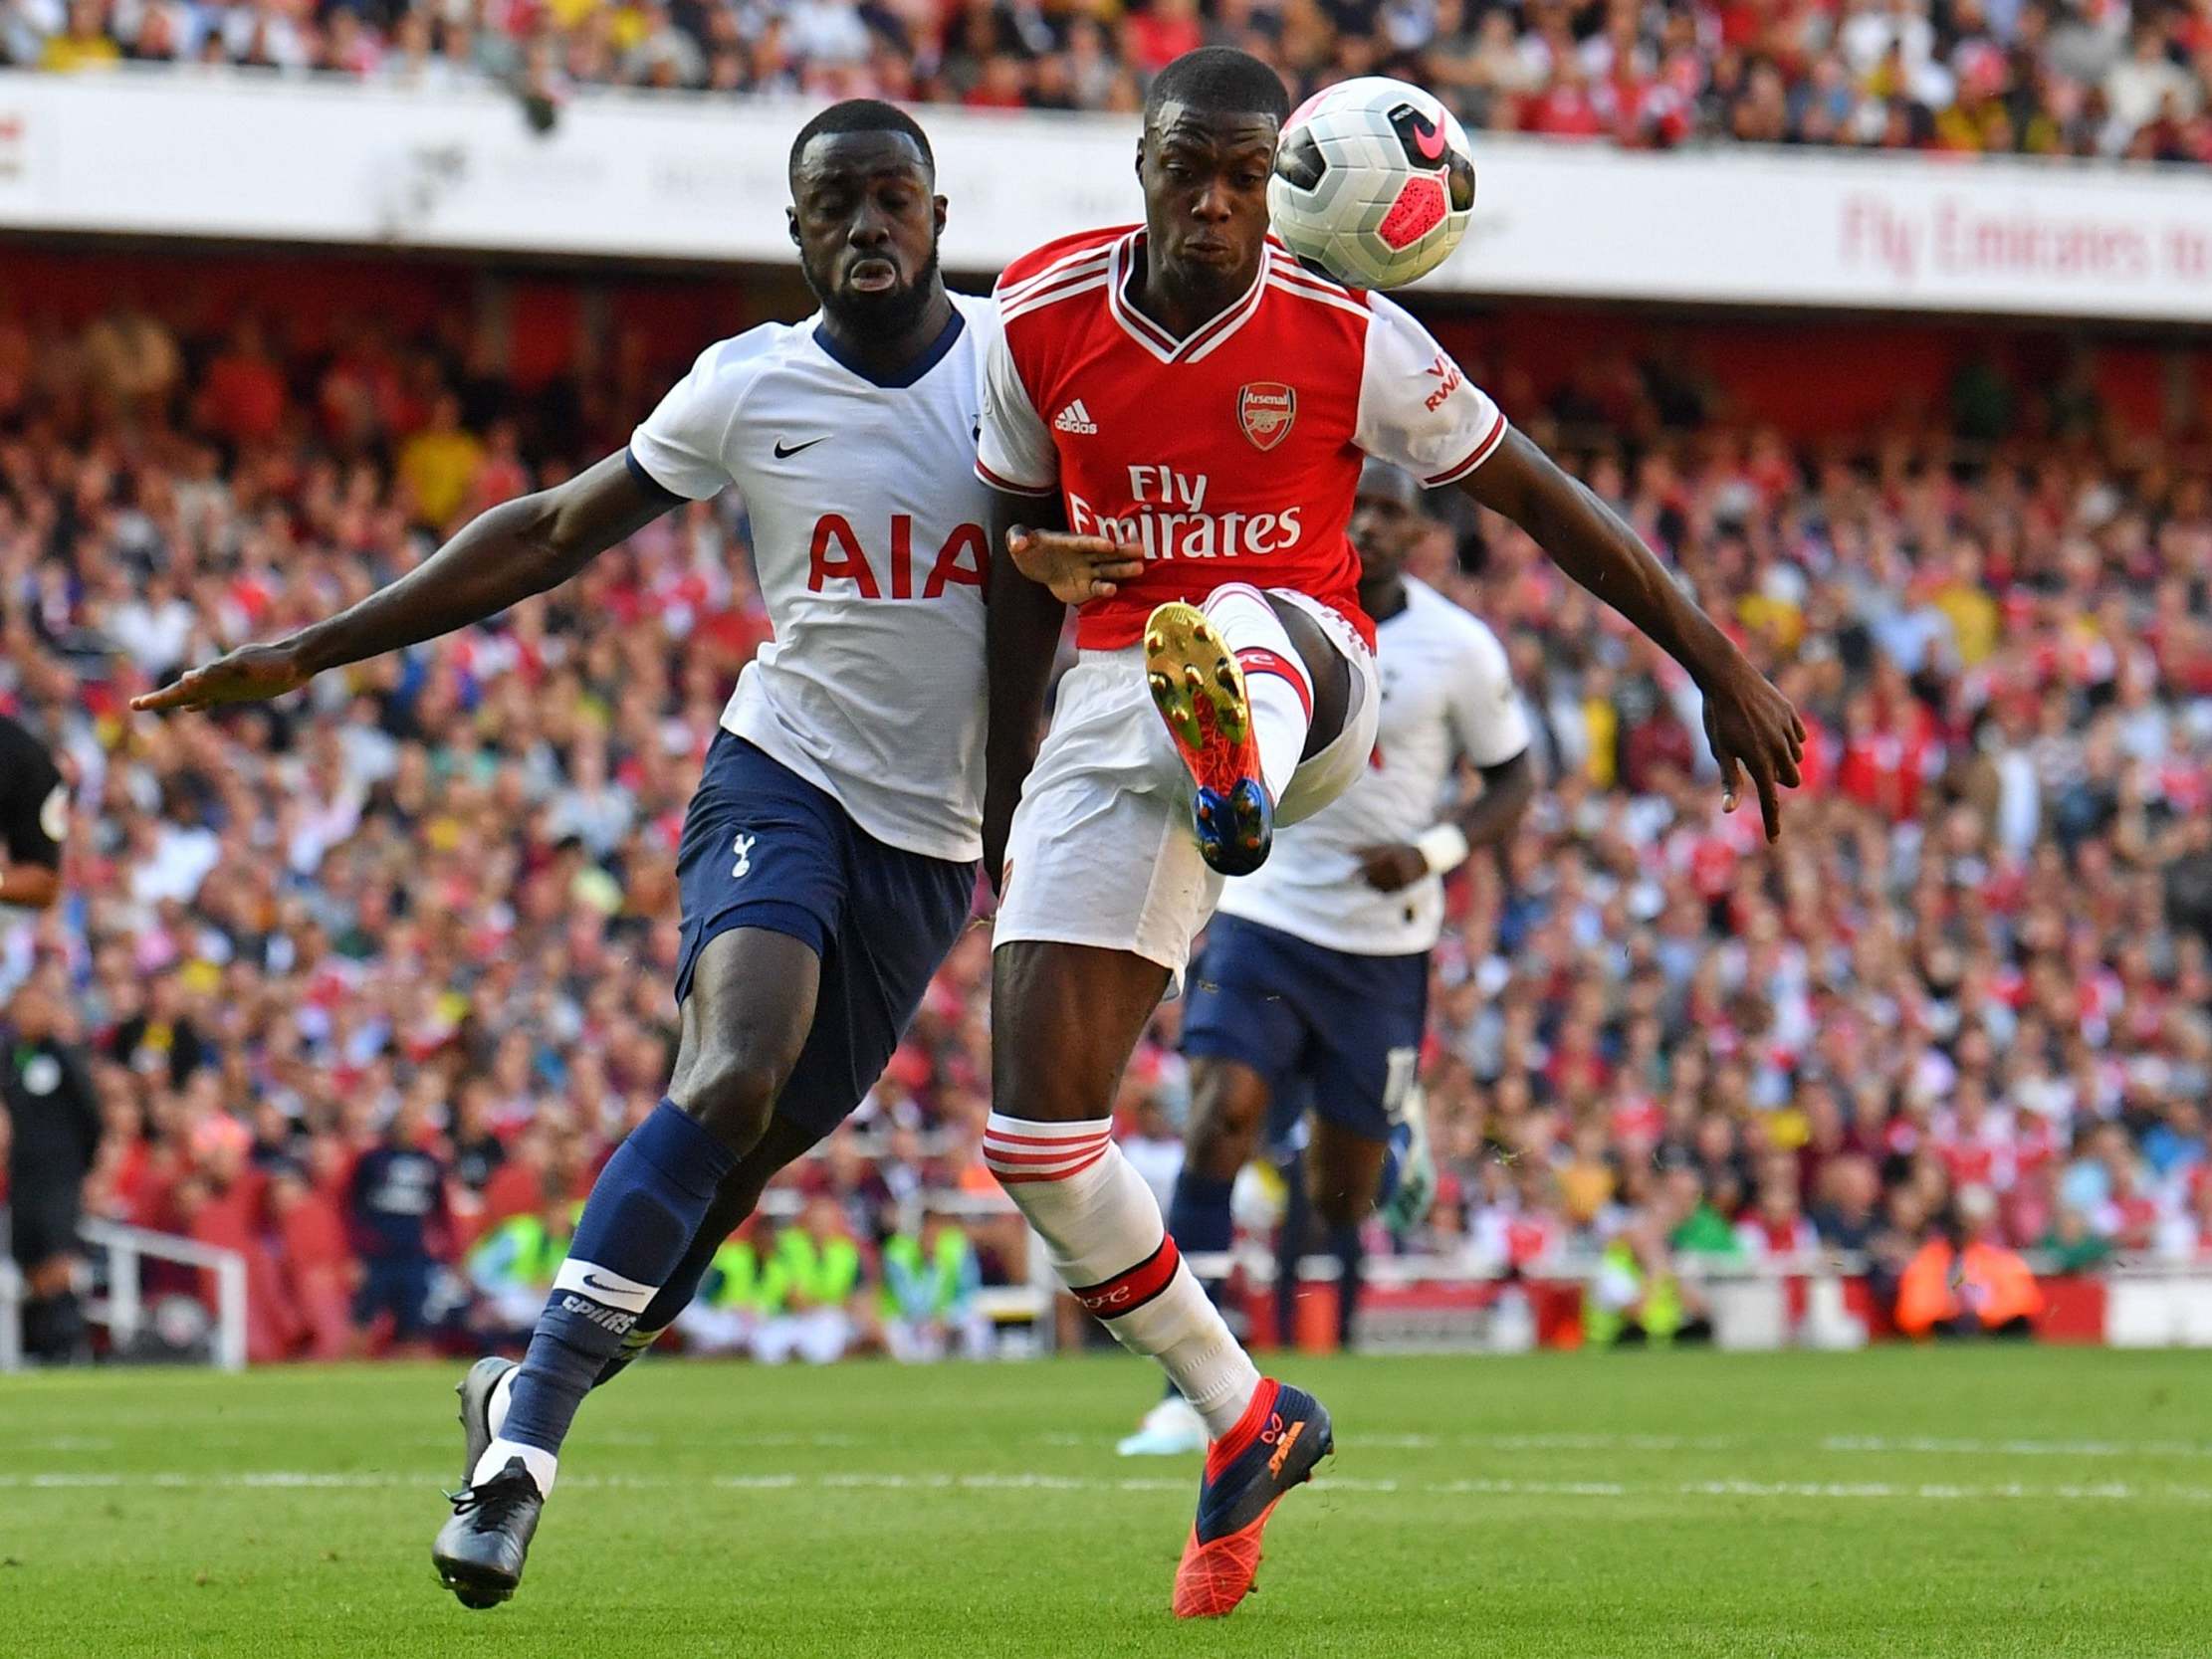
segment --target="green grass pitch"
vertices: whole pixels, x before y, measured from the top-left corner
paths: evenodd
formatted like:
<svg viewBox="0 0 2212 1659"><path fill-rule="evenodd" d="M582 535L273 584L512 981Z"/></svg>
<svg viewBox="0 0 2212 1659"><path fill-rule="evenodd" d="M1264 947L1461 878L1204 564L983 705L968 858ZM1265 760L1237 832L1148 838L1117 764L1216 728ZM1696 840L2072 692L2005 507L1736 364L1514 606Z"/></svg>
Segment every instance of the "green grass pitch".
<svg viewBox="0 0 2212 1659"><path fill-rule="evenodd" d="M1116 1357L907 1370L870 1362L817 1371L650 1360L585 1407L518 1599L490 1613L465 1612L436 1586L426 1554L458 1456L450 1367L285 1369L235 1377L143 1372L0 1378L0 1654L15 1656L527 1655L552 1659L654 1655L884 1655L902 1659L1139 1655L1610 1656L2200 1656L2212 1652L2212 1358L2172 1352L1886 1349L1851 1355L1713 1353L1299 1359L1284 1366L1332 1405L1340 1455L1276 1513L1257 1594L1226 1623L1178 1627L1167 1615L1170 1580L1190 1517L1195 1464L1119 1461L1110 1446L1149 1400L1152 1371Z"/></svg>

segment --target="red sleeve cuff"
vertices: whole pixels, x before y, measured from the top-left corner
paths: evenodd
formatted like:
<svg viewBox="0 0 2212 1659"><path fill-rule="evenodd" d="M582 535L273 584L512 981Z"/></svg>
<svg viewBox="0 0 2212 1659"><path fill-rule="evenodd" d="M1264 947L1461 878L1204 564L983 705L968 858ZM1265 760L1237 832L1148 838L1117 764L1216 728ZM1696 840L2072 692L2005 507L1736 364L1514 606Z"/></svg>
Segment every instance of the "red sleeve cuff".
<svg viewBox="0 0 2212 1659"><path fill-rule="evenodd" d="M993 489L1003 493L1034 497L1048 497L1057 493L1057 486L1049 484L1038 486L1026 485L1002 478L992 470L979 457L975 469L978 477Z"/></svg>
<svg viewBox="0 0 2212 1659"><path fill-rule="evenodd" d="M1423 481L1425 488L1434 489L1455 482L1475 469L1491 455L1501 442L1507 430L1507 422L1500 411L1495 417L1492 425L1466 458L1455 465Z"/></svg>

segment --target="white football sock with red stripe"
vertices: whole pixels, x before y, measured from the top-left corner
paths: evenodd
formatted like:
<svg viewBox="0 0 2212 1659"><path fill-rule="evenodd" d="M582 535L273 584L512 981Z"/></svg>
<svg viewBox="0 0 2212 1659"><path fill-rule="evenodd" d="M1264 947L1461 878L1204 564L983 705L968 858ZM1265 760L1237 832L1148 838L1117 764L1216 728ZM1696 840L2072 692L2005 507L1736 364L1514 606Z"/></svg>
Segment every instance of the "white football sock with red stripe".
<svg viewBox="0 0 2212 1659"><path fill-rule="evenodd" d="M1311 725L1313 693L1304 664L1270 603L1258 589L1246 583L1230 583L1215 590L1204 602L1203 609L1242 669L1265 783L1273 800L1280 801L1301 758Z"/></svg>
<svg viewBox="0 0 2212 1659"><path fill-rule="evenodd" d="M1057 1272L1076 1297L1124 1347L1157 1359L1217 1437L1235 1424L1261 1377L1168 1237L1156 1198L1113 1141L1110 1118L1076 1123L1037 1123L993 1113L989 1120L984 1146L986 1162L1043 1240Z"/></svg>

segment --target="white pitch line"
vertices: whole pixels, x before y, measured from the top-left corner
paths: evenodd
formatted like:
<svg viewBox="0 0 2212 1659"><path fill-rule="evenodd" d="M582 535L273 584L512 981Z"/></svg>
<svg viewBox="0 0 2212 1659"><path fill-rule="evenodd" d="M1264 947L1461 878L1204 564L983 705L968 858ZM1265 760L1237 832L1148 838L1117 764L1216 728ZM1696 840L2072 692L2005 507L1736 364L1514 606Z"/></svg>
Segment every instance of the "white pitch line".
<svg viewBox="0 0 2212 1659"><path fill-rule="evenodd" d="M1733 1450L1751 1443L1743 1436L1680 1436L1572 1432L1465 1434L1453 1438L1456 1445L1501 1451L1551 1451L1555 1450L1632 1451Z"/></svg>
<svg viewBox="0 0 2212 1659"><path fill-rule="evenodd" d="M1112 1480L1031 1472L961 1474L834 1473L815 1477L814 1484L831 1489L906 1490L1034 1490L1084 1492L1192 1492L1195 1484L1189 1479L1128 1477ZM1406 1490L1399 1481L1315 1477L1311 1483L1315 1490L1378 1494ZM781 1484L789 1484L794 1478L786 1476Z"/></svg>
<svg viewBox="0 0 2212 1659"><path fill-rule="evenodd" d="M2212 1442L2182 1440L1999 1439L1834 1435L1808 1441L1755 1435L1666 1435L1561 1431L1438 1434L1375 1433L1360 1435L1357 1445L1368 1449L1429 1451L1450 1446L1506 1453L1543 1452L1709 1452L1754 1449L1807 1450L1844 1455L1927 1454L1977 1456L2212 1459ZM717 1436L717 1444L735 1450L859 1450L898 1443L887 1437L834 1433L771 1432ZM70 1436L13 1439L0 1432L0 1443L35 1452L94 1453L114 1451L113 1439ZM645 1432L595 1435L593 1444L621 1451L691 1446L676 1436ZM1043 1432L1026 1437L1027 1444L1059 1450L1093 1448L1103 1443L1099 1437L1066 1432ZM198 1443L211 1449L247 1449L259 1442L246 1435L199 1436ZM385 1450L443 1448L448 1436L410 1436L385 1443Z"/></svg>
<svg viewBox="0 0 2212 1659"><path fill-rule="evenodd" d="M2165 1502L2212 1504L2212 1487L2114 1482L2057 1485L1776 1481L1730 1478L1655 1483L1481 1479L1423 1482L1317 1477L1315 1491L1353 1495L1494 1496L1609 1500L1716 1497L1721 1498L1942 1502L2008 1500L2108 1503ZM681 1491L705 1487L752 1492L815 1491L1013 1491L1161 1493L1191 1491L1190 1479L1085 1477L1027 1472L840 1472L809 1475L778 1473L682 1480L653 1477L575 1476L561 1484L582 1489ZM121 1474L68 1471L0 1475L0 1490L430 1489L441 1484L439 1476L367 1472L273 1470L211 1475L171 1472Z"/></svg>
<svg viewBox="0 0 2212 1659"><path fill-rule="evenodd" d="M1993 1500L2127 1502L2158 1499L2196 1503L2212 1502L2212 1488L2175 1485L2139 1486L2118 1482L2035 1487L2017 1483L1975 1486L1934 1483L1816 1483L1723 1480L1683 1483L1678 1489L1682 1495L1773 1497L1903 1499L1930 1501Z"/></svg>
<svg viewBox="0 0 2212 1659"><path fill-rule="evenodd" d="M115 1441L108 1438L76 1436L29 1437L19 1443L28 1450L65 1453L108 1452L115 1449Z"/></svg>
<svg viewBox="0 0 2212 1659"><path fill-rule="evenodd" d="M2212 1458L2212 1443L2181 1440L2141 1441L2014 1438L1994 1439L1835 1435L1811 1443L1819 1452L1836 1454L1892 1454L1915 1453L1990 1457ZM1746 1435L1671 1436L1581 1432L1461 1434L1450 1439L1453 1445L1504 1452L1567 1451L1639 1451L1661 1452L1738 1450L1767 1446L1784 1449L1806 1443ZM1410 1435L1362 1437L1359 1444L1384 1448L1437 1446L1436 1439Z"/></svg>
<svg viewBox="0 0 2212 1659"><path fill-rule="evenodd" d="M1919 1437L1834 1436L1821 1440L1822 1451L1845 1453L1911 1453L1986 1456L2171 1457L2212 1458L2212 1444L2188 1441L2046 1440L2013 1438L1997 1440Z"/></svg>
<svg viewBox="0 0 2212 1659"><path fill-rule="evenodd" d="M1927 1454L1985 1456L2138 1458L2212 1458L2212 1442L2177 1440L2142 1441L2013 1438L1995 1439L1835 1435L1811 1443L1820 1452L1839 1454ZM1805 1443L1747 1435L1677 1436L1561 1432L1533 1433L1462 1434L1453 1438L1453 1444L1497 1451L1718 1451L1770 1446L1780 1449ZM1420 1436L1362 1438L1360 1443L1387 1446L1420 1444Z"/></svg>
<svg viewBox="0 0 2212 1659"><path fill-rule="evenodd" d="M1610 1498L1629 1496L1635 1489L1621 1483L1591 1482L1522 1481L1509 1479L1466 1479L1429 1485L1423 1490L1438 1494L1593 1497Z"/></svg>

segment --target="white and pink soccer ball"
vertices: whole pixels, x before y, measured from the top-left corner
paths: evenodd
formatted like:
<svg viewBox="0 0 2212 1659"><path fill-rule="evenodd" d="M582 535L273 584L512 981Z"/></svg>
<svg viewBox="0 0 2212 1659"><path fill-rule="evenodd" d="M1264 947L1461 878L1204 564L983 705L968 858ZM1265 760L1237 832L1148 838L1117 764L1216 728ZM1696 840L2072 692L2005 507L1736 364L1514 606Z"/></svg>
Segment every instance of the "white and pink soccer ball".
<svg viewBox="0 0 2212 1659"><path fill-rule="evenodd" d="M1425 91L1396 79L1368 77L1343 82L1316 95L1292 113L1282 130L1267 194L1273 229L1291 252L1349 287L1389 290L1414 282L1442 264L1467 229L1474 197L1474 166L1465 133L1448 109Z"/></svg>

